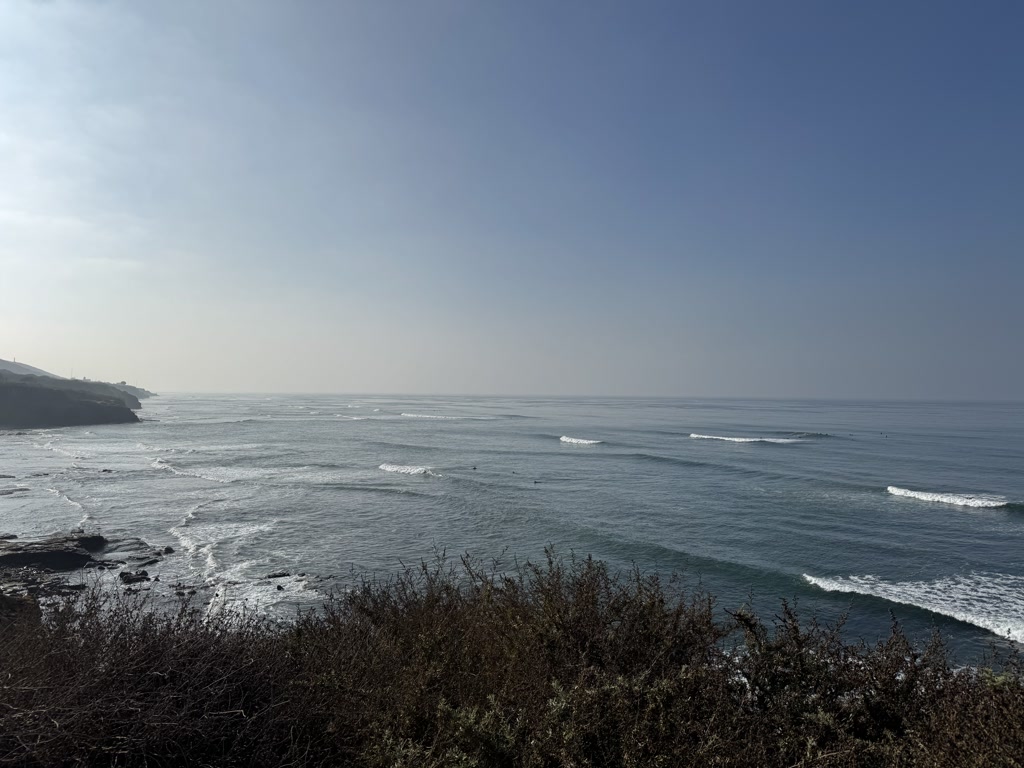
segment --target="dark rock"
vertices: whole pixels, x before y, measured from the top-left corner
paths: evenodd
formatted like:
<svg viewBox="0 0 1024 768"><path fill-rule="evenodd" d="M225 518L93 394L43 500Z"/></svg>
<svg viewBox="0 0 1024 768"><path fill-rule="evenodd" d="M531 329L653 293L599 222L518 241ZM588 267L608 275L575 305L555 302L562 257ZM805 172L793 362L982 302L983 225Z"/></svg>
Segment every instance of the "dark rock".
<svg viewBox="0 0 1024 768"><path fill-rule="evenodd" d="M0 541L7 541L17 539L17 535L13 534L0 534Z"/></svg>
<svg viewBox="0 0 1024 768"><path fill-rule="evenodd" d="M43 570L66 571L77 570L94 561L92 553L102 550L106 543L106 538L97 535L71 534L38 541L0 541L0 567L27 567Z"/></svg>
<svg viewBox="0 0 1024 768"><path fill-rule="evenodd" d="M290 572L284 571L279 571L267 575L265 578L270 579L282 578L291 576Z"/></svg>
<svg viewBox="0 0 1024 768"><path fill-rule="evenodd" d="M167 546L162 550L164 555L172 554L175 550L171 547Z"/></svg>
<svg viewBox="0 0 1024 768"><path fill-rule="evenodd" d="M139 570L139 571L131 572L122 571L119 575L119 579L126 584L132 584L150 580L147 570Z"/></svg>
<svg viewBox="0 0 1024 768"><path fill-rule="evenodd" d="M4 474L0 474L0 479L15 479L15 475Z"/></svg>
<svg viewBox="0 0 1024 768"><path fill-rule="evenodd" d="M111 473L114 471L106 468L101 470L101 473Z"/></svg>
<svg viewBox="0 0 1024 768"><path fill-rule="evenodd" d="M80 546L90 552L98 552L103 550L108 544L108 540L104 537L97 534L91 535L83 535L78 537L78 542Z"/></svg>
<svg viewBox="0 0 1024 768"><path fill-rule="evenodd" d="M277 585L276 589L279 591L284 591L284 587L280 585Z"/></svg>

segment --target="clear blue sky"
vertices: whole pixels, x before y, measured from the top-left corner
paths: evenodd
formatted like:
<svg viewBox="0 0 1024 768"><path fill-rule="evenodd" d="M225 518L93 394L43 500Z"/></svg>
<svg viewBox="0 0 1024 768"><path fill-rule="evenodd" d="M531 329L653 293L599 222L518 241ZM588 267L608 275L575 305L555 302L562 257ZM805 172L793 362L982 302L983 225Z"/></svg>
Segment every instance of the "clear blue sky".
<svg viewBox="0 0 1024 768"><path fill-rule="evenodd" d="M1024 399L1024 4L1017 2L777 2L638 3L222 1L122 2L10 2L0 6L0 354L65 374L132 380L161 389Z"/></svg>

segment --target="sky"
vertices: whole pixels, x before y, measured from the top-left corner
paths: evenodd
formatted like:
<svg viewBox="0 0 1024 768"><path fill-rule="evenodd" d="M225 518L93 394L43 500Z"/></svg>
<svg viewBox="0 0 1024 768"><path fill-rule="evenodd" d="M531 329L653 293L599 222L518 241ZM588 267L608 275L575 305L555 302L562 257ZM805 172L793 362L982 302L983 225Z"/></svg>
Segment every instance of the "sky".
<svg viewBox="0 0 1024 768"><path fill-rule="evenodd" d="M66 375L134 382L158 391L430 393L1020 400L1024 392L1024 4L1017 2L605 2L176 0L172 2L8 0L0 3L0 355Z"/></svg>

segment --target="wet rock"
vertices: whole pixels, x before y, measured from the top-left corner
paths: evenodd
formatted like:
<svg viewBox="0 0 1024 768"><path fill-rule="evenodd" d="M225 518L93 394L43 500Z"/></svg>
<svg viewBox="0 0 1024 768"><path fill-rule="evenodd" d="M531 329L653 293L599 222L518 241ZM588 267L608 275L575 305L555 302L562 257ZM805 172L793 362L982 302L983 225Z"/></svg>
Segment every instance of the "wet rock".
<svg viewBox="0 0 1024 768"><path fill-rule="evenodd" d="M0 474L0 479L15 479L15 475L5 474Z"/></svg>
<svg viewBox="0 0 1024 768"><path fill-rule="evenodd" d="M171 547L169 546L165 546L162 551L164 555L173 554L175 550Z"/></svg>
<svg viewBox="0 0 1024 768"><path fill-rule="evenodd" d="M292 575L286 571L278 571L267 575L265 578L272 579L289 577Z"/></svg>
<svg viewBox="0 0 1024 768"><path fill-rule="evenodd" d="M105 547L107 541L103 536L74 533L69 535L57 536L38 541L16 541L8 540L0 541L0 568L25 567L58 571L71 571L83 568L88 562L96 562L92 553L100 551Z"/></svg>
<svg viewBox="0 0 1024 768"><path fill-rule="evenodd" d="M13 540L18 538L18 536L14 534L0 534L0 541L6 541Z"/></svg>
<svg viewBox="0 0 1024 768"><path fill-rule="evenodd" d="M148 572L144 570L139 570L134 572L122 571L119 575L119 579L125 584L132 584L140 582L149 581L150 579Z"/></svg>

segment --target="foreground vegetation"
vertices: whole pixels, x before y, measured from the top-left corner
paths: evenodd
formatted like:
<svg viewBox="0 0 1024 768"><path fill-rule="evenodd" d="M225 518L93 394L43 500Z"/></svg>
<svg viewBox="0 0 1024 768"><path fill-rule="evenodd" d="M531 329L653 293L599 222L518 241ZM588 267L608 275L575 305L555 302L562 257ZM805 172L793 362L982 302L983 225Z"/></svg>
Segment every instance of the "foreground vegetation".
<svg viewBox="0 0 1024 768"><path fill-rule="evenodd" d="M743 613L718 621L709 596L683 593L639 572L616 577L595 561L549 562L512 576L481 572L472 565L422 567L385 582L366 583L285 627L254 617L208 619L186 605L170 616L127 598L94 593L63 603L40 621L29 611L0 625L0 764L32 765L666 766L1021 766L1024 752L1024 676L1013 658L997 673L955 668L939 640L915 649L898 628L875 646L845 644L838 629L801 621L787 605L768 623Z"/></svg>

